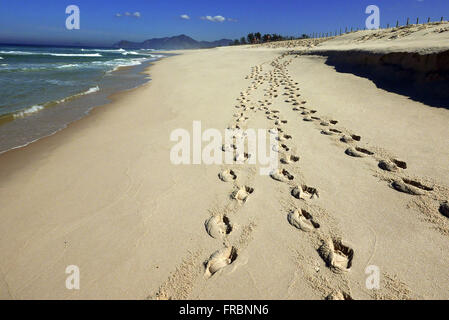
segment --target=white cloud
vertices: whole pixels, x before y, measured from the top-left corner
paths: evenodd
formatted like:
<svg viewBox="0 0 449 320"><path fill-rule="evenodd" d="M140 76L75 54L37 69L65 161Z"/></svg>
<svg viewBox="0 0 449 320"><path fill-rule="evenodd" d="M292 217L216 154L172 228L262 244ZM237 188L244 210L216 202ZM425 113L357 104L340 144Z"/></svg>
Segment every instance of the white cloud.
<svg viewBox="0 0 449 320"><path fill-rule="evenodd" d="M137 12L132 13L128 12L122 13L116 13L115 16L118 17L123 17L125 16L130 17L139 18L141 17L141 13L136 11Z"/></svg>
<svg viewBox="0 0 449 320"><path fill-rule="evenodd" d="M186 14L183 14L179 17L182 19L189 20L190 18L190 16Z"/></svg>
<svg viewBox="0 0 449 320"><path fill-rule="evenodd" d="M203 20L207 20L213 22L223 22L227 19L226 18L220 15L216 15L218 16L204 16L200 18Z"/></svg>

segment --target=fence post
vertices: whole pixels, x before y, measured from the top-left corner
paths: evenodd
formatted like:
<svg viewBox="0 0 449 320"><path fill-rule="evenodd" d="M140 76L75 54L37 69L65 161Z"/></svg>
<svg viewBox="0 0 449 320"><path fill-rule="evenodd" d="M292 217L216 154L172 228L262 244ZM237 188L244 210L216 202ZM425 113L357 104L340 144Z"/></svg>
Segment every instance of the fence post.
<svg viewBox="0 0 449 320"><path fill-rule="evenodd" d="M400 27L399 26L399 21L397 19L396 28Z"/></svg>
<svg viewBox="0 0 449 320"><path fill-rule="evenodd" d="M409 18L407 18L407 22L406 24L408 27L409 23Z"/></svg>
<svg viewBox="0 0 449 320"><path fill-rule="evenodd" d="M430 16L427 21L427 23L430 23Z"/></svg>
<svg viewBox="0 0 449 320"><path fill-rule="evenodd" d="M443 22L443 17L441 17L441 22Z"/></svg>
<svg viewBox="0 0 449 320"><path fill-rule="evenodd" d="M416 24L419 24L419 17L417 17L417 21Z"/></svg>
<svg viewBox="0 0 449 320"><path fill-rule="evenodd" d="M389 24L387 24L387 29L389 29Z"/></svg>

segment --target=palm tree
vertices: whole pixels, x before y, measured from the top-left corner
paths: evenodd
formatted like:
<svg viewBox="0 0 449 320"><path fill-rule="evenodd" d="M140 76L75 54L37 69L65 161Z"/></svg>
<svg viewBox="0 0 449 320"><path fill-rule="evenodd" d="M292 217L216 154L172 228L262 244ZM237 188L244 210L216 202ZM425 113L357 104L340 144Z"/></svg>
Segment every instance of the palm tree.
<svg viewBox="0 0 449 320"><path fill-rule="evenodd" d="M253 33L249 33L247 37L248 41L248 43L253 44L255 41L255 37Z"/></svg>
<svg viewBox="0 0 449 320"><path fill-rule="evenodd" d="M260 32L256 32L254 36L255 36L257 42L260 43L261 39L262 36L261 36Z"/></svg>
<svg viewBox="0 0 449 320"><path fill-rule="evenodd" d="M283 37L280 35L276 34L272 34L271 37L271 41L279 41L283 40Z"/></svg>
<svg viewBox="0 0 449 320"><path fill-rule="evenodd" d="M247 43L246 40L245 36L244 38L243 36L240 40L240 44L242 44L242 45Z"/></svg>
<svg viewBox="0 0 449 320"><path fill-rule="evenodd" d="M272 39L271 38L270 34L264 34L262 38L263 42L268 42Z"/></svg>

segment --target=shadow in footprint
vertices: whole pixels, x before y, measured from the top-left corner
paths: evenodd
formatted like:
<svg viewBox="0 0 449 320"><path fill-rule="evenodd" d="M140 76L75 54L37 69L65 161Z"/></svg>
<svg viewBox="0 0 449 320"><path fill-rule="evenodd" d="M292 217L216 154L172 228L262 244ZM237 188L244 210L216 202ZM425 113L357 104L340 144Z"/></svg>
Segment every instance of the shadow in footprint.
<svg viewBox="0 0 449 320"><path fill-rule="evenodd" d="M319 193L317 189L306 185L301 185L294 188L293 188L291 192L292 196L296 198L297 199L312 199L319 198Z"/></svg>
<svg viewBox="0 0 449 320"><path fill-rule="evenodd" d="M285 169L279 170L281 169L278 169L274 171L269 175L273 178L272 179L282 182L289 181L290 181L294 179L294 176L292 175Z"/></svg>
<svg viewBox="0 0 449 320"><path fill-rule="evenodd" d="M313 219L312 215L305 210L303 209L295 209L297 210L293 210L288 214L287 219L290 224L296 228L306 232L309 232L320 227L319 223L318 223Z"/></svg>
<svg viewBox="0 0 449 320"><path fill-rule="evenodd" d="M425 191L431 191L434 189L431 187L429 187L422 184L420 182L407 179L403 178L402 181L397 180L393 181L391 185L393 189L394 189L400 192L406 193L412 195L421 195L425 194Z"/></svg>
<svg viewBox="0 0 449 320"><path fill-rule="evenodd" d="M230 222L229 218L225 215L215 215L206 220L205 225L206 230L209 235L213 238L217 239L221 239L226 235L231 233L233 229L232 225Z"/></svg>
<svg viewBox="0 0 449 320"><path fill-rule="evenodd" d="M280 159L281 163L285 164L289 164L291 163L298 162L300 160L299 156L291 155L287 155L285 156Z"/></svg>
<svg viewBox="0 0 449 320"><path fill-rule="evenodd" d="M445 202L441 203L439 210L441 214L449 218L449 204L446 200Z"/></svg>
<svg viewBox="0 0 449 320"><path fill-rule="evenodd" d="M350 270L352 266L352 262L354 254L354 250L348 246L342 243L341 239L332 239L323 243L321 247L318 250L319 254L330 268L335 272L346 272Z"/></svg>
<svg viewBox="0 0 449 320"><path fill-rule="evenodd" d="M218 174L220 180L222 180L224 182L229 182L237 179L237 176L233 170L226 170Z"/></svg>
<svg viewBox="0 0 449 320"><path fill-rule="evenodd" d="M241 187L233 192L231 195L231 198L238 201L240 203L245 203L248 199L249 196L254 192L254 188L249 187L247 186L243 186L245 187Z"/></svg>
<svg viewBox="0 0 449 320"><path fill-rule="evenodd" d="M234 247L226 247L217 251L211 255L209 259L205 263L205 269L206 267L205 276L207 278L209 278L222 269L228 265L232 264L236 260L238 256L237 249Z"/></svg>

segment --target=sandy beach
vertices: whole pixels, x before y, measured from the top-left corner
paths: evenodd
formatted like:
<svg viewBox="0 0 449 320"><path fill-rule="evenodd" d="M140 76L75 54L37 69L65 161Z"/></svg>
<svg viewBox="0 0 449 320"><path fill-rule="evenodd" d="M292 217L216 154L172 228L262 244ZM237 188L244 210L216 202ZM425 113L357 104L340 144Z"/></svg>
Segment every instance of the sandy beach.
<svg viewBox="0 0 449 320"><path fill-rule="evenodd" d="M391 31L362 31L323 41L312 40L261 45L178 51L176 55L158 61L146 70L152 80L138 88L113 96L110 104L94 109L89 116L72 124L65 130L24 147L0 154L0 298L5 299L425 299L449 299L449 217L444 215L445 201L449 200L449 110L378 86L375 80L348 72L339 72L327 62L326 53L340 51L343 55L352 50L366 54L416 53L436 55L449 51L449 23ZM279 171L269 176L259 174L259 164L175 165L170 161L171 133L180 128L192 132L193 121L201 121L202 129L215 128L222 131L229 127L279 129ZM65 286L68 265L77 265L80 271L80 290L67 290ZM380 288L372 291L366 285L371 265L380 270ZM418 72L411 61L409 69Z"/></svg>

